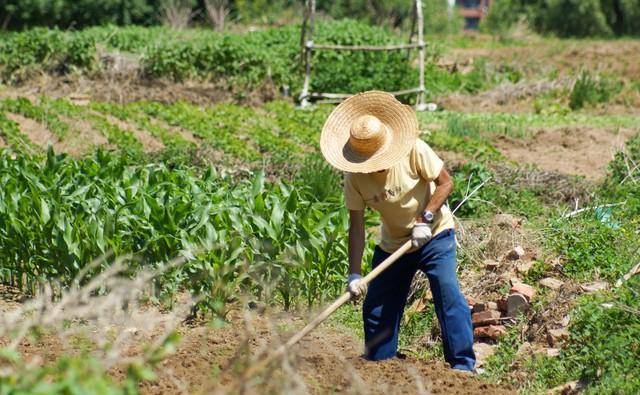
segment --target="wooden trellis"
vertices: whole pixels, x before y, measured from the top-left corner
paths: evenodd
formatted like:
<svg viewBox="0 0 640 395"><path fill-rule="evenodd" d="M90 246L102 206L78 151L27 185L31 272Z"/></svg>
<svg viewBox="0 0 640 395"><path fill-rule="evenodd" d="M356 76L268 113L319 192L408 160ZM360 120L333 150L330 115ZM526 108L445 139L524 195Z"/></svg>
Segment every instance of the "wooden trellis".
<svg viewBox="0 0 640 395"><path fill-rule="evenodd" d="M357 45L353 46L324 44L314 44L313 39L316 5L316 0L306 0L305 12L301 32L301 43L305 65L305 77L302 91L299 97L301 108L309 106L312 100L321 103L337 103L351 96L354 93L320 93L310 92L312 53L315 50L360 51L378 51L419 50L419 86L389 93L398 96L417 93L416 104L416 110L421 111L426 108L425 97L426 90L424 81L425 61L424 23L422 5L422 0L415 0L415 12L413 13L411 33L407 44L389 45ZM417 21L417 42L412 42L416 28Z"/></svg>

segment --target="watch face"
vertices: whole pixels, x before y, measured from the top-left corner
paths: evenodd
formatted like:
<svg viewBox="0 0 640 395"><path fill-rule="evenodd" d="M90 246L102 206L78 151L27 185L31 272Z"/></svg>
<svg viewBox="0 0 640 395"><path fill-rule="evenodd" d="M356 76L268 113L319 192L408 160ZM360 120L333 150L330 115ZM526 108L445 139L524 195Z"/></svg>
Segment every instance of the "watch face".
<svg viewBox="0 0 640 395"><path fill-rule="evenodd" d="M434 218L434 216L432 212L428 211L425 211L423 215L426 222L432 222Z"/></svg>

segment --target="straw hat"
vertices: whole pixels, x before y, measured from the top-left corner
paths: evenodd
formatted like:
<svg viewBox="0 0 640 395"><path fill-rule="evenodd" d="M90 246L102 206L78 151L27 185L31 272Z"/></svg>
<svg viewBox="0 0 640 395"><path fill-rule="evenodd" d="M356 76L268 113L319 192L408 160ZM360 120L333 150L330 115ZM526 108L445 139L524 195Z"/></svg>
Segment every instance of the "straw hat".
<svg viewBox="0 0 640 395"><path fill-rule="evenodd" d="M402 104L391 94L380 91L370 91L354 95L337 106L329 116L323 127L320 142L322 154L331 165L343 171L355 173L370 173L389 168L407 156L413 147L418 136L418 124L416 115L412 108Z"/></svg>

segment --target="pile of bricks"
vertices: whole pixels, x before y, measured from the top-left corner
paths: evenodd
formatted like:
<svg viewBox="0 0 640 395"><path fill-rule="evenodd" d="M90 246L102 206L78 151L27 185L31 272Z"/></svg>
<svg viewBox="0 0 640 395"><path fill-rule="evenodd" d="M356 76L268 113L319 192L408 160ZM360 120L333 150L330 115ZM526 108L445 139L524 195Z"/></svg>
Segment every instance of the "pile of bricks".
<svg viewBox="0 0 640 395"><path fill-rule="evenodd" d="M514 318L519 314L528 310L531 302L536 293L534 288L526 284L514 281L508 295L494 302L479 302L469 303L472 310L472 321L474 328L474 337L478 339L487 339L496 340L505 335L507 331L505 325L510 322L514 322Z"/></svg>

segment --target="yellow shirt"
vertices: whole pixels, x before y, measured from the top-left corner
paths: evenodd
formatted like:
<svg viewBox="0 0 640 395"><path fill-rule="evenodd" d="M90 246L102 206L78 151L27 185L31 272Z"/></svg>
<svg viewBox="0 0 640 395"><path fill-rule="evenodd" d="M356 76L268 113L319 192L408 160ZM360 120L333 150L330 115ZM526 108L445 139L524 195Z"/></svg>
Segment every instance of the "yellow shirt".
<svg viewBox="0 0 640 395"><path fill-rule="evenodd" d="M363 210L367 206L379 212L381 216L382 224L380 248L387 252L392 253L409 239L415 222L415 218L423 212L435 188L433 180L437 178L443 166L443 162L424 141L417 139L416 144L407 157L390 168L381 172L367 173L345 173L344 182L344 191L346 207L350 210ZM454 227L453 216L448 206L444 205L434 215L432 230L434 236L446 229Z"/></svg>

